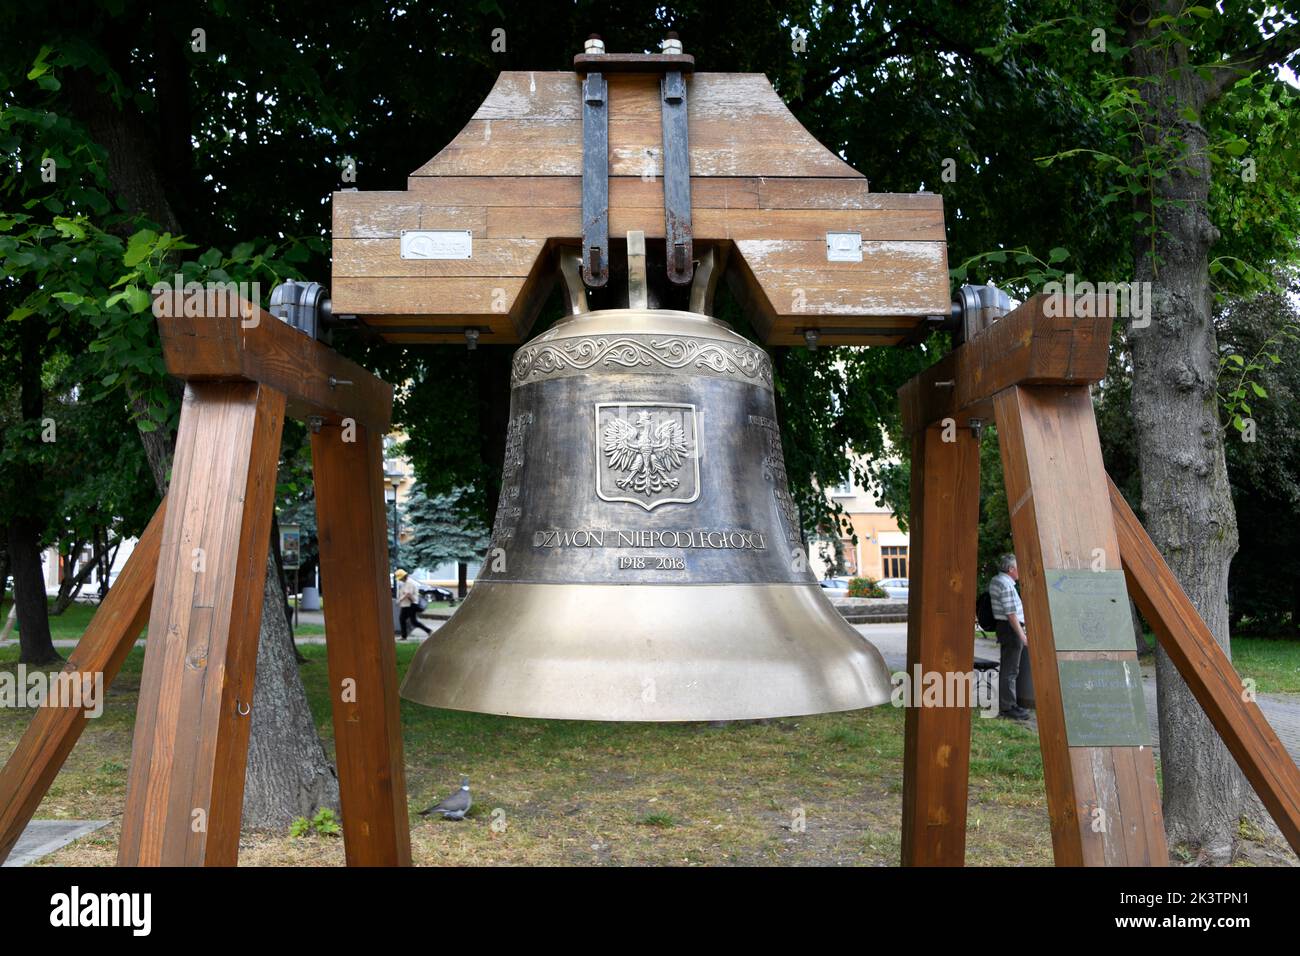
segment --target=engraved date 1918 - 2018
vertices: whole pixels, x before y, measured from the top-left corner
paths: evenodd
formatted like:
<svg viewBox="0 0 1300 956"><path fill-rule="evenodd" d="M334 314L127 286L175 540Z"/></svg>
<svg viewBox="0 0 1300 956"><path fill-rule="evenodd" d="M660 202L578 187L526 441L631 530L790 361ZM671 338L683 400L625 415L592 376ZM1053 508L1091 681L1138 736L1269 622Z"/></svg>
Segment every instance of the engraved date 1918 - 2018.
<svg viewBox="0 0 1300 956"><path fill-rule="evenodd" d="M618 570L686 570L686 565L684 557L662 556L626 556L618 558Z"/></svg>

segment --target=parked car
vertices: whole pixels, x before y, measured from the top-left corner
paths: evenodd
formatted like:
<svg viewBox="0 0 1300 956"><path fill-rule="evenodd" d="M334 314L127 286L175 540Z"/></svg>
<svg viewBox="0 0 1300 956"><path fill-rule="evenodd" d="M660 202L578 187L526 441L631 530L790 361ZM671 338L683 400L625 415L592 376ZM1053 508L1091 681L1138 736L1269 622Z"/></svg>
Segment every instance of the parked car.
<svg viewBox="0 0 1300 956"><path fill-rule="evenodd" d="M420 586L419 590L420 598L423 603L429 603L430 601L441 602L451 602L454 596L453 592L445 588L434 586Z"/></svg>
<svg viewBox="0 0 1300 956"><path fill-rule="evenodd" d="M824 579L820 582L820 586L824 589L836 591L847 591L850 579L846 577L835 577Z"/></svg>
<svg viewBox="0 0 1300 956"><path fill-rule="evenodd" d="M878 582L879 586L885 591L889 598L906 600L909 596L909 579L903 578L886 578Z"/></svg>

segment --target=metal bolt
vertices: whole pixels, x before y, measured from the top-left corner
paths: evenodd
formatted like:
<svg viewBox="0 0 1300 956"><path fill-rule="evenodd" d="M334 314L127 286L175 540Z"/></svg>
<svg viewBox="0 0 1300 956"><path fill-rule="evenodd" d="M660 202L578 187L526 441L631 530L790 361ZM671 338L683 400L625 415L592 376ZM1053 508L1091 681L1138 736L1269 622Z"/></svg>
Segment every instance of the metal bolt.
<svg viewBox="0 0 1300 956"><path fill-rule="evenodd" d="M676 32L670 32L666 34L666 38L661 44L662 53L666 55L681 55L683 52L683 46Z"/></svg>
<svg viewBox="0 0 1300 956"><path fill-rule="evenodd" d="M355 384L350 380L344 380L338 379L334 376L330 375L328 379L328 384L331 389L335 388L340 385L350 385Z"/></svg>
<svg viewBox="0 0 1300 956"><path fill-rule="evenodd" d="M590 55L603 55L606 51L603 39L598 34L591 34L585 42L584 49L585 54Z"/></svg>
<svg viewBox="0 0 1300 956"><path fill-rule="evenodd" d="M938 381L934 383L935 387L946 388L950 388L955 387L955 380L947 380L943 381Z"/></svg>
<svg viewBox="0 0 1300 956"><path fill-rule="evenodd" d="M312 415L307 417L306 421L309 428L312 433L319 433L323 425L324 420L322 416Z"/></svg>
<svg viewBox="0 0 1300 956"><path fill-rule="evenodd" d="M820 331L816 329L806 329L804 333L805 342L809 351L816 351L820 337Z"/></svg>
<svg viewBox="0 0 1300 956"><path fill-rule="evenodd" d="M982 419L975 418L971 418L968 423L973 437L976 442L980 442L983 428L985 424Z"/></svg>
<svg viewBox="0 0 1300 956"><path fill-rule="evenodd" d="M468 350L475 350L477 346L480 336L479 330L475 328L466 328L464 334Z"/></svg>

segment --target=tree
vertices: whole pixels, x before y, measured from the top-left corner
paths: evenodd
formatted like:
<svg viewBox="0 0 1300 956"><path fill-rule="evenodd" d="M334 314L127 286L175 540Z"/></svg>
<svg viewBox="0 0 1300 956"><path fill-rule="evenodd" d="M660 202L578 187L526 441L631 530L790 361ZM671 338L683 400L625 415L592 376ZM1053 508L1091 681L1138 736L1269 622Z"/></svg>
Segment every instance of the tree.
<svg viewBox="0 0 1300 956"><path fill-rule="evenodd" d="M167 14L129 6L124 17L94 5L72 11L70 20L34 28L22 10L7 7L0 19L7 36L23 39L5 47L0 66L11 92L0 113L1 148L18 160L5 182L6 207L28 196L24 209L40 204L55 217L46 223L28 213L8 212L0 222L6 235L0 242L11 279L4 289L10 310L6 329L16 328L21 339L21 434L6 434L5 454L35 450L33 426L43 415L39 379L48 343L64 326L85 333L102 361L100 385L125 397L137 423L158 493L165 491L177 410L176 391L164 374L147 289L176 270L195 278L231 279L229 269L258 280L297 272L277 254L286 244L238 244L228 258L213 247L196 260L181 262L180 220L172 201L191 185L187 77L177 63L183 26ZM267 714L254 721L250 760L249 819L264 824L288 822L318 805L337 806L337 793L295 669L272 665L286 654L292 660L278 575L268 575L259 646L260 667L256 697ZM6 517L20 607L25 659L51 660L42 586L36 613L34 529L44 525L34 503L19 502ZM21 488L40 489L33 453L13 471ZM268 778L268 770L291 799L277 798L258 781ZM163 106L180 122L151 131ZM153 36L158 45L139 47L141 33ZM308 717L278 723L269 717ZM37 50L37 37L50 41Z"/></svg>
<svg viewBox="0 0 1300 956"><path fill-rule="evenodd" d="M1133 356L1133 413L1141 472L1143 518L1149 532L1218 642L1228 650L1228 571L1239 540L1224 451L1218 401L1219 346L1214 322L1209 252L1220 237L1209 202L1213 171L1213 113L1217 100L1241 81L1248 85L1239 95L1251 95L1249 75L1300 50L1300 31L1280 17L1265 17L1272 40L1264 40L1252 10L1233 4L1235 16L1220 18L1184 11L1184 4L1167 0L1153 9L1125 5L1130 69L1140 82L1138 157L1162 156L1167 173L1134 199L1134 211L1148 216L1154 233L1135 236L1136 279L1151 283L1153 311L1148 329L1131 324L1129 338ZM1166 827L1172 841L1199 846L1214 860L1227 861L1249 789L1231 756L1166 654L1156 651Z"/></svg>
<svg viewBox="0 0 1300 956"><path fill-rule="evenodd" d="M471 510L459 505L458 494L426 496L423 487L417 483L412 489L405 504L403 524L410 537L402 542L402 561L414 567L434 568L446 562L469 563L482 558L489 544L489 532Z"/></svg>
<svg viewBox="0 0 1300 956"><path fill-rule="evenodd" d="M1300 560L1293 543L1300 539L1300 360L1300 314L1290 297L1300 291L1294 283L1289 295L1265 294L1233 303L1220 315L1220 339L1226 347L1221 393L1231 406L1233 424L1228 426L1227 459L1242 540L1251 544L1242 548L1234 562L1230 582L1230 612L1234 625L1244 621L1258 633L1286 633L1300 638Z"/></svg>
<svg viewBox="0 0 1300 956"><path fill-rule="evenodd" d="M1094 210L1116 238L1127 241L1133 279L1151 289L1151 313L1128 323L1127 348L1131 366L1131 410L1144 518L1155 542L1220 643L1228 649L1227 583L1238 535L1226 465L1217 396L1221 354L1213 321L1214 293L1246 292L1277 264L1296 261L1300 188L1293 151L1281 145L1294 130L1296 94L1269 67L1294 57L1297 47L1296 9L1287 3L1266 10L1242 3L1221 3L1219 11L1167 0L1161 3L1030 4L1013 8L1018 25L990 55L1047 71L1086 108L1085 140L1060 151L1040 150L1046 164L1091 158L1103 202ZM1213 860L1227 860L1247 793L1244 779L1167 657L1157 654L1165 819L1171 841L1199 847ZM1248 226L1233 211L1251 209ZM1229 281L1216 291L1211 277Z"/></svg>

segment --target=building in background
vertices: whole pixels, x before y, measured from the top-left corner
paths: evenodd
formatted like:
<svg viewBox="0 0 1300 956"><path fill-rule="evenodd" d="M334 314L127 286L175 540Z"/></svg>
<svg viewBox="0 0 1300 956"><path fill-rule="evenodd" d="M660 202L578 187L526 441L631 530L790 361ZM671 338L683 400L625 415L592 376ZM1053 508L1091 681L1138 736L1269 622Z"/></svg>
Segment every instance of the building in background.
<svg viewBox="0 0 1300 956"><path fill-rule="evenodd" d="M881 505L871 493L849 482L826 490L827 499L841 506L852 527L852 535L845 533L835 537L815 537L809 543L810 567L819 579L840 575L876 578L909 578L909 534L901 530L890 509ZM836 550L840 555L841 569L834 567ZM857 536L856 545L851 536Z"/></svg>

